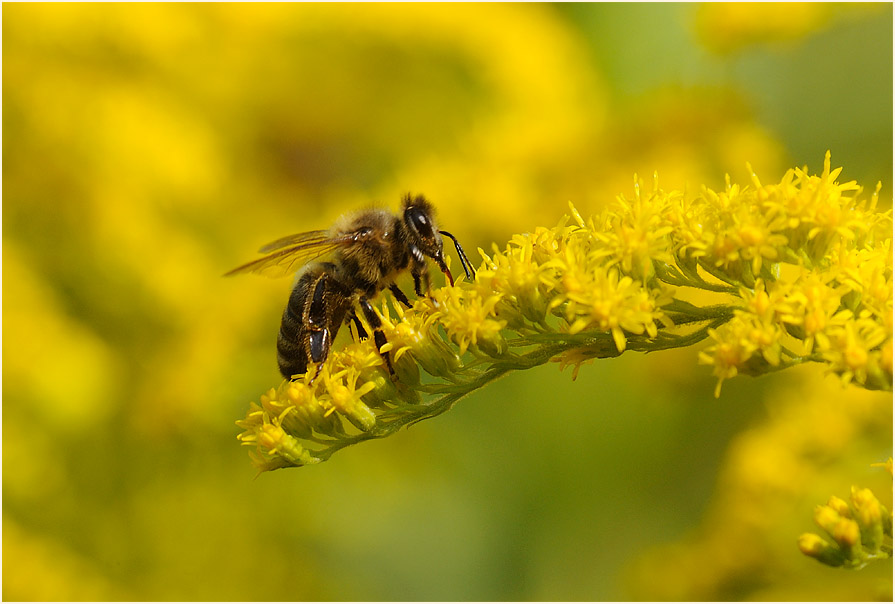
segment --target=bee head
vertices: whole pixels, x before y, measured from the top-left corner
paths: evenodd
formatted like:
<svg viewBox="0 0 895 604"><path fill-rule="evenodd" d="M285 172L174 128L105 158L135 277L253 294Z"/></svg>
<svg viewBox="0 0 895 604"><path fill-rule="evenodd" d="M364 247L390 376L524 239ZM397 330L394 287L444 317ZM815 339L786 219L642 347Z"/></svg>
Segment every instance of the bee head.
<svg viewBox="0 0 895 604"><path fill-rule="evenodd" d="M403 216L409 242L414 255L421 254L434 260L442 272L447 276L453 286L453 278L445 262L442 239L435 223L434 208L422 195L412 196L408 193L403 200ZM415 258L421 262L421 257Z"/></svg>

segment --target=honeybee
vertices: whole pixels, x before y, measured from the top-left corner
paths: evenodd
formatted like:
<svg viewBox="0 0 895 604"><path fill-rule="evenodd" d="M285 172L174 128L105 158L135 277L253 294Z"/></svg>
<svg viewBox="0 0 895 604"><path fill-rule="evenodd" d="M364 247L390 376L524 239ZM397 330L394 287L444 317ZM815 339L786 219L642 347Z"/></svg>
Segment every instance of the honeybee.
<svg viewBox="0 0 895 604"><path fill-rule="evenodd" d="M225 276L247 273L255 273L275 277L284 276L302 269L283 312L277 343L277 358L280 372L287 380L306 373L309 362L317 365L311 384L318 377L341 325L354 323L359 338L368 337L355 311L359 307L373 334L377 350L387 342L370 300L387 287L399 302L408 307L412 304L394 280L409 268L417 297L430 292L430 280L426 258L432 259L453 287L453 277L445 261L441 234L453 240L467 279L475 272L456 237L436 227L434 206L421 195L413 196L408 194L403 197L400 216L383 209L370 209L343 215L330 229L305 232L281 238L264 246L258 251L266 255L229 271ZM394 372L388 353L381 353L392 376ZM309 262L332 252L331 262Z"/></svg>

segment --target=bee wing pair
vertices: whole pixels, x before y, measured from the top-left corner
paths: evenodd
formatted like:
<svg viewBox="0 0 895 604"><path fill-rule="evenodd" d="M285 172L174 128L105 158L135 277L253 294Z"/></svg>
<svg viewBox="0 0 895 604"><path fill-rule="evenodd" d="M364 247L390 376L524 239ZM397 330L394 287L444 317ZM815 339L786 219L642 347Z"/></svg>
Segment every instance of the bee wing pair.
<svg viewBox="0 0 895 604"><path fill-rule="evenodd" d="M273 278L283 277L296 272L304 263L334 250L338 247L356 240L356 233L350 233L334 236L327 230L317 230L290 235L276 240L265 245L258 250L266 256L242 265L228 272L223 276L230 276L247 273L261 274ZM474 274L474 269L456 238L446 231L438 231L454 241L463 269L469 279ZM453 278L448 273L451 284L453 285Z"/></svg>
<svg viewBox="0 0 895 604"><path fill-rule="evenodd" d="M282 277L296 272L304 263L334 250L340 246L354 240L354 234L349 234L334 236L327 230L317 230L287 236L267 244L260 248L258 252L266 255L227 272L224 276L232 276L237 274L252 273L264 275L273 278Z"/></svg>

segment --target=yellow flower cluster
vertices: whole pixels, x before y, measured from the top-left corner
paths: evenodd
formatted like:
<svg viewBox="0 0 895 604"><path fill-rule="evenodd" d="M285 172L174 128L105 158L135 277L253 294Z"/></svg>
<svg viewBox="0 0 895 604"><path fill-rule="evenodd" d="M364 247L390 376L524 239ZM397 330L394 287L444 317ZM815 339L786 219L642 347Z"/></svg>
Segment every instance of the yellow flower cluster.
<svg viewBox="0 0 895 604"><path fill-rule="evenodd" d="M886 506L891 499L890 476L880 471L865 472L867 452L891 447L892 406L890 397L857 388L831 389L819 366L805 366L793 371L789 380L779 381L759 402L768 413L762 413L730 442L720 461L716 485L699 525L669 543L656 544L640 555L630 572L631 599L654 601L785 601L792 593L792 584L774 586L754 578L791 573L793 568L804 568L807 561L794 554L798 534L804 530L815 493L823 493L854 480L855 471ZM806 600L869 600L879 597L876 585L867 590L840 578L811 576L799 596ZM884 539L878 557L892 541ZM824 538L837 548L836 539ZM811 543L801 539L803 548Z"/></svg>
<svg viewBox="0 0 895 604"><path fill-rule="evenodd" d="M880 559L890 559L892 555L892 513L883 506L871 490L852 487L850 503L835 496L831 497L826 505L816 507L814 518L816 524L833 539L833 544L815 533L806 533L800 536L798 543L802 553L830 566L846 566L854 568L862 568L872 561Z"/></svg>
<svg viewBox="0 0 895 604"><path fill-rule="evenodd" d="M322 367L321 379L311 385L307 375L267 393L239 425L245 429L239 440L257 448L256 464L263 469L314 463L349 444L390 434L402 426L444 412L461 397L509 371L532 367L552 360L574 366L573 379L583 363L633 350L646 352L688 346L709 337L713 343L699 355L700 362L713 365L719 383L740 373L755 375L809 361L823 362L844 380L874 389L892 389L892 300L891 212L877 211L879 186L869 201L860 199L861 188L855 182L837 183L841 169L830 170L829 152L819 177L798 169L788 171L777 185L763 185L753 174L751 187L728 183L722 193L703 188L697 195L662 191L656 177L649 192L636 176L633 198L620 197L600 215L586 220L573 208L556 226L514 236L504 249L485 254L473 280L435 290L406 310L384 299L379 311L387 342L379 352L368 339L334 352ZM389 354L396 374L387 372L381 354Z"/></svg>
<svg viewBox="0 0 895 604"><path fill-rule="evenodd" d="M853 380L871 389L892 389L892 262L891 243L892 213L877 211L879 185L869 201L858 198L862 188L853 182L841 184L835 181L842 168L831 171L828 152L821 176L811 176L802 170L789 170L779 184L764 186L753 176L755 189L749 193L728 186L728 195L706 195L724 210L706 240L737 240L737 244L714 257L715 276L739 288L743 305L723 327L709 332L715 344L699 356L701 362L714 365L718 383L741 372L755 374L808 360L825 361L846 383ZM706 247L697 245L692 247L702 253Z"/></svg>
<svg viewBox="0 0 895 604"><path fill-rule="evenodd" d="M313 371L294 381L284 381L278 389L271 389L260 397L260 405L252 402L245 418L236 423L245 430L238 438L242 443L257 448L252 457L257 467L263 471L290 466L308 465L321 461L306 448L307 441L318 442L343 438L346 434L343 417L359 430L368 431L376 424L376 416L367 403L376 405L376 398L368 395L385 381L380 375L381 358L367 342L352 344L343 351L335 352L324 366L317 382L310 384Z"/></svg>

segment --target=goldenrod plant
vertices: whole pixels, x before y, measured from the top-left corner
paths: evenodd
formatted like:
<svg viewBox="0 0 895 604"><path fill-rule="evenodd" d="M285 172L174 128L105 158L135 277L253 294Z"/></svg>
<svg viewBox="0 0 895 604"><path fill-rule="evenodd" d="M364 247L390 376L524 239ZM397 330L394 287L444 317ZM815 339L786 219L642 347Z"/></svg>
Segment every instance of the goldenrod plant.
<svg viewBox="0 0 895 604"><path fill-rule="evenodd" d="M652 352L710 342L698 355L699 362L710 365L718 379L716 397L723 382L739 374L760 375L809 362L822 363L845 382L869 389L892 390L892 213L877 208L880 184L868 199L855 181L841 183L827 153L821 175L810 175L806 169L790 169L777 184L764 185L754 173L749 187L730 183L720 193L705 187L696 192L663 191L656 176L649 188L635 176L633 197L621 196L599 216L585 219L574 208L553 227L514 236L504 248L481 254L483 261L473 280L435 290L406 310L384 299L379 309L387 342L378 352L370 339L355 342L329 356L316 382L313 371L269 389L237 424L244 430L237 438L252 449L253 462L261 471L319 463L346 446L390 435L402 427L441 414L465 396L509 372L553 362L573 367L573 380L584 363L630 351ZM391 354L395 375L389 375L381 353Z"/></svg>
<svg viewBox="0 0 895 604"><path fill-rule="evenodd" d="M799 544L821 560L841 562L841 569L860 569L862 561L883 560L892 538L883 537L878 550L864 550L855 543L846 559L834 537L799 537L800 532L811 527L814 504L851 482L871 487L881 505L891 506L891 475L867 464L863 458L878 448L891 446L892 399L857 387L838 388L834 381L823 379L818 365L795 367L753 403L762 409L757 420L736 435L720 457L715 489L698 521L667 541L647 548L628 569L626 580L632 601L742 601L744 593L752 593L757 601L785 601L790 591L773 580L778 574L807 573L813 584L801 590L802 600L891 600L891 582L879 579L886 576L885 564L870 565L859 574L823 573L828 570L799 553ZM838 529L823 517L836 536L848 544L844 526ZM857 507L869 510L864 492ZM864 523L868 528L880 526L876 520ZM818 546L822 538L833 548ZM880 510L884 530L887 516Z"/></svg>
<svg viewBox="0 0 895 604"><path fill-rule="evenodd" d="M619 327L626 351L616 358L597 358L598 345L617 353L612 331L526 372L511 372L460 400L451 413L331 455L327 463L259 475L246 454L289 466L272 448L310 462L344 439L326 434L328 421L349 437L384 434L402 413L428 414L453 382L538 350L512 340L557 337L538 324L523 335L509 325L518 302L505 295L490 309L491 284L466 278L450 293L429 292L440 303L475 304L488 320L474 335L445 317L432 318L430 348L408 341L430 302L397 309L387 290L372 303L386 306L394 379L367 342L354 343L348 324L333 338L331 365L307 391L301 379L280 389L275 342L291 279L220 278L272 238L333 225L343 212L373 207L393 209L406 191L425 194L437 206L439 227L457 235L480 273L492 270L476 250L481 246L502 279L520 251L507 242L537 226L578 225L566 202L597 224L618 193L634 204L634 173L647 200L657 171L661 187L695 201L702 185L725 192L724 174L754 190L746 160L764 185L778 183L788 168L805 165L820 176L827 147L840 182L857 180L868 204L878 180L880 210L892 208L892 3L362 3L12 3L4 6L3 343L3 599L15 601L425 600L891 601L891 561L871 563L857 573L827 566L799 553L798 536L809 531L835 543L813 520L814 507L835 495L848 502L852 485L869 489L891 511L891 476L869 466L892 455L892 392L845 385L823 358L752 379L746 362L713 399L715 365L699 364L699 353L716 343L699 324L654 322L657 340L690 332L702 342L646 355L633 352L649 344L648 318L629 313ZM746 307L739 294L669 284L657 278L647 282L696 307ZM586 296L557 290L575 299L544 314L547 327L558 330L582 317ZM236 441L251 400L268 413L270 425L246 431L271 448ZM619 285L632 305L643 280L618 263ZM783 261L778 281L762 280L769 296L801 266ZM367 370L348 357L341 377L337 356L362 351ZM506 356L492 362L487 346L507 344ZM716 288L728 286L697 265L700 277ZM397 284L416 303L410 274ZM463 273L449 240L453 276ZM432 263L433 287L446 280ZM258 399L273 387L273 405Z"/></svg>
<svg viewBox="0 0 895 604"><path fill-rule="evenodd" d="M875 560L890 559L893 552L892 543L893 535L892 512L884 506L870 489L852 486L849 503L836 496L831 497L826 505L817 506L814 517L816 524L831 538L831 542L814 533L805 533L799 537L798 544L802 553L830 566L839 567L862 568ZM873 465L886 467L891 475L892 469L892 457L886 463Z"/></svg>

